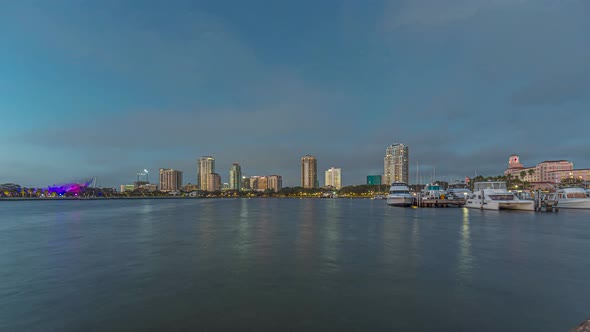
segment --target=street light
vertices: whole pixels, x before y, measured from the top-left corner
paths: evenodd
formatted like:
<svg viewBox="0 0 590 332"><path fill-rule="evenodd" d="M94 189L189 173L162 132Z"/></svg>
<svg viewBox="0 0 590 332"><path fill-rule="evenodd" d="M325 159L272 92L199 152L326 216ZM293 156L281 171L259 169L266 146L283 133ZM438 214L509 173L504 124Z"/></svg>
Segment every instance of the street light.
<svg viewBox="0 0 590 332"><path fill-rule="evenodd" d="M149 185L149 177L148 173L149 173L147 169L144 169L144 172L146 176L146 181Z"/></svg>

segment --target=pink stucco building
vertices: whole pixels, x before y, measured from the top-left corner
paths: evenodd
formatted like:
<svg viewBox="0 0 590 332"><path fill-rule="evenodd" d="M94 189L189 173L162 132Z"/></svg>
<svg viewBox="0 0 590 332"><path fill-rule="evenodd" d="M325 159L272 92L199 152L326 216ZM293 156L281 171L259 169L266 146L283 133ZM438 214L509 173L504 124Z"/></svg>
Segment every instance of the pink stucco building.
<svg viewBox="0 0 590 332"><path fill-rule="evenodd" d="M508 175L509 174L516 178L518 178L531 183L534 188L546 188L553 184L558 183L568 178L573 178L585 181L590 180L590 169L574 169L573 162L565 160L558 160L544 161L532 167L524 167L520 160L518 155L512 155L509 160L508 169L505 170L504 175ZM522 179L521 174L524 170L526 174Z"/></svg>

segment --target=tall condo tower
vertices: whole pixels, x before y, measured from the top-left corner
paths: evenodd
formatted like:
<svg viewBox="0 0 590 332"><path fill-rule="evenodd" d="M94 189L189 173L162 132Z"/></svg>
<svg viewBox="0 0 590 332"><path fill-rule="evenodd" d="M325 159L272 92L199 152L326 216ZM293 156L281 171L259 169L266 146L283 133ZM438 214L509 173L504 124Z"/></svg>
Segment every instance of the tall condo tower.
<svg viewBox="0 0 590 332"><path fill-rule="evenodd" d="M230 169L229 176L229 189L239 191L241 188L242 175L241 171L241 167L239 163L236 162L235 161Z"/></svg>
<svg viewBox="0 0 590 332"><path fill-rule="evenodd" d="M160 190L165 192L168 191L173 191L180 190L182 186L182 180L183 172L178 170L170 169L159 169L159 182Z"/></svg>
<svg viewBox="0 0 590 332"><path fill-rule="evenodd" d="M208 186L208 174L215 173L215 159L211 156L204 156L199 159L198 164L198 173L197 177L199 189L205 191L211 191Z"/></svg>
<svg viewBox="0 0 590 332"><path fill-rule="evenodd" d="M409 146L399 143L397 143L386 147L386 154L384 160L384 172L383 183L389 185L393 182L401 182L408 183L409 179Z"/></svg>
<svg viewBox="0 0 590 332"><path fill-rule="evenodd" d="M317 159L311 155L307 155L301 158L301 186L304 188L315 188L318 186L317 181Z"/></svg>
<svg viewBox="0 0 590 332"><path fill-rule="evenodd" d="M332 167L331 168L325 171L325 186L328 187L332 187L336 189L341 189L341 169Z"/></svg>

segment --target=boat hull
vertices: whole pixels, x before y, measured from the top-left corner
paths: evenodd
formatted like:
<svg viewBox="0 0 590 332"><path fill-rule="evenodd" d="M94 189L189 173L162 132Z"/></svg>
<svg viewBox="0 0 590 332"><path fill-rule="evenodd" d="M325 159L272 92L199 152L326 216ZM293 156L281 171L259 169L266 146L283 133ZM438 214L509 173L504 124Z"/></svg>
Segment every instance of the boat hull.
<svg viewBox="0 0 590 332"><path fill-rule="evenodd" d="M413 203L413 198L411 197L387 197L387 204L391 206L406 207L410 207Z"/></svg>
<svg viewBox="0 0 590 332"><path fill-rule="evenodd" d="M566 200L562 200L558 201L558 205L556 205L560 208L571 209L590 209L590 199L568 199Z"/></svg>
<svg viewBox="0 0 590 332"><path fill-rule="evenodd" d="M468 199L464 207L471 208L489 210L513 210L530 211L534 211L534 201L503 201L485 200L483 206L480 200Z"/></svg>

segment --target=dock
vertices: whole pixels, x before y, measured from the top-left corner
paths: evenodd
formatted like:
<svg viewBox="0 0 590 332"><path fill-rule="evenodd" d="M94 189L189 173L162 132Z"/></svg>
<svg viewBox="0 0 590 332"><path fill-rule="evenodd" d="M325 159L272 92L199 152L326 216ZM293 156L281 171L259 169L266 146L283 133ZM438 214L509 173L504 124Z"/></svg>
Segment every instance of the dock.
<svg viewBox="0 0 590 332"><path fill-rule="evenodd" d="M430 199L416 198L413 205L418 207L433 208L438 208L459 207L464 207L466 200L464 199Z"/></svg>

